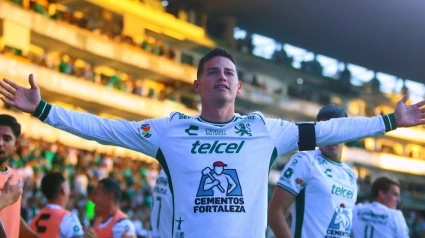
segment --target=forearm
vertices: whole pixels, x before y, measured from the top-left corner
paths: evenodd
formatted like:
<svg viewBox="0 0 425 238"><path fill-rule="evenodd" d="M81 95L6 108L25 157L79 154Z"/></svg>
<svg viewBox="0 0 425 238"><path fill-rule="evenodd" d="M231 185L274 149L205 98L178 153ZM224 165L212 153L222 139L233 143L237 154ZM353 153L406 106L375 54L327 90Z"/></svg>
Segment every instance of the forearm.
<svg viewBox="0 0 425 238"><path fill-rule="evenodd" d="M136 139L138 136L136 129L137 127L135 122L130 122L123 120L111 120L86 113L77 112L53 105L48 104L42 100L33 115L41 120L45 123L58 129L66 131L70 133L88 140L93 140L102 144L119 146L135 150L137 150Z"/></svg>
<svg viewBox="0 0 425 238"><path fill-rule="evenodd" d="M8 203L6 198L3 194L1 197L0 195L0 210L1 210L9 205L9 203Z"/></svg>
<svg viewBox="0 0 425 238"><path fill-rule="evenodd" d="M39 236L34 232L33 232L23 219L21 216L20 221L20 226L19 237L22 238L39 238Z"/></svg>
<svg viewBox="0 0 425 238"><path fill-rule="evenodd" d="M389 114L389 116L385 115L386 116L378 116L370 118L360 117L344 118L332 119L328 121L324 122L318 122L316 126L316 144L320 147L332 144L340 144L345 142L358 140L369 137L374 137L382 135L389 131L397 128L394 116Z"/></svg>
<svg viewBox="0 0 425 238"><path fill-rule="evenodd" d="M276 238L291 238L292 236L290 229L284 216L283 212L277 209L270 209L269 207L268 217L269 225L273 232Z"/></svg>

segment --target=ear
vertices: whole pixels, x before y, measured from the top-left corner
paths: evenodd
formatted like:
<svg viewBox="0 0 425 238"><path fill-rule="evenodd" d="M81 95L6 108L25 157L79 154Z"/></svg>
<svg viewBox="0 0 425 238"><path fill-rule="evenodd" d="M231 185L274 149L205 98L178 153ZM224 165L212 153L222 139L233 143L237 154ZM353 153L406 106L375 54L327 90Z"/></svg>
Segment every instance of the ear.
<svg viewBox="0 0 425 238"><path fill-rule="evenodd" d="M378 190L378 198L381 198L385 196L385 194L383 190Z"/></svg>
<svg viewBox="0 0 425 238"><path fill-rule="evenodd" d="M66 195L66 190L65 185L62 185L61 187L60 194L64 196Z"/></svg>
<svg viewBox="0 0 425 238"><path fill-rule="evenodd" d="M200 90L199 87L200 89L200 84L199 79L195 80L194 79L194 84L193 85L195 92L199 94Z"/></svg>
<svg viewBox="0 0 425 238"><path fill-rule="evenodd" d="M240 81L238 81L237 91L237 95L239 95L241 93L242 89L242 82Z"/></svg>
<svg viewBox="0 0 425 238"><path fill-rule="evenodd" d="M21 138L19 136L17 139L16 137L15 144L15 148L19 147Z"/></svg>

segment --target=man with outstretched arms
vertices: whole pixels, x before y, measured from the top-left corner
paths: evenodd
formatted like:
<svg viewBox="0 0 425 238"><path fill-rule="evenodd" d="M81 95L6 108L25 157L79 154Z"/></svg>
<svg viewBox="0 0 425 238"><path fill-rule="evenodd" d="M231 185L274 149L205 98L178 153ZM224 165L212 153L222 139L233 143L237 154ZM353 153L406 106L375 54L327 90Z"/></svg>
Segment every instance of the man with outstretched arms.
<svg viewBox="0 0 425 238"><path fill-rule="evenodd" d="M373 182L371 191L372 203L362 204L358 204L354 207L353 214L353 226L352 233L354 238L370 238L374 237L399 238L409 237L409 230L404 217L401 211L396 209L397 206L400 201L400 183L387 177L379 177Z"/></svg>
<svg viewBox="0 0 425 238"><path fill-rule="evenodd" d="M171 192L169 188L168 179L163 169L161 171L156 181L153 192L153 202L151 214L151 230L149 234L149 238L164 238L168 237L172 228L173 220L173 211L172 196Z"/></svg>
<svg viewBox="0 0 425 238"><path fill-rule="evenodd" d="M82 226L77 216L69 211L65 210L64 208L68 202L70 190L67 182L61 173L55 172L54 173L50 173L44 176L41 182L41 191L48 200L48 204L38 212L38 213L33 219L30 225L31 229L37 233L41 238L82 238L84 234Z"/></svg>
<svg viewBox="0 0 425 238"><path fill-rule="evenodd" d="M135 228L133 224L126 214L119 209L119 204L122 192L118 183L114 180L110 178L101 179L89 198L95 203L95 211L96 219L94 228L88 230L85 235L86 238L121 238L128 237L135 238Z"/></svg>
<svg viewBox="0 0 425 238"><path fill-rule="evenodd" d="M278 237L350 237L352 216L352 212L357 196L357 178L353 170L347 165L341 161L341 155L344 144L323 146L316 150L299 152L292 156L290 160L283 170L277 184L270 202L268 212L269 224L277 238ZM346 113L341 107L331 104L323 107L319 112L317 116L317 121L325 121L335 118L340 118L347 117ZM283 214L288 208L291 208L292 220L292 225L290 230Z"/></svg>
<svg viewBox="0 0 425 238"><path fill-rule="evenodd" d="M3 101L23 111L31 113L45 123L87 139L96 141L103 144L119 146L141 152L157 159L167 175L174 205L173 222L169 237L260 237L265 235L267 224L267 191L269 168L277 156L296 149L314 148L316 143L320 146L341 143L366 137L382 135L398 126L410 126L425 124L425 109L421 109L425 101L409 106L404 103L408 100L408 94L398 105L394 114L369 118L356 117L356 118L332 120L300 127L294 123L278 119L267 119L259 112L252 113L247 116L240 116L234 112L236 95L241 93L242 83L238 80L235 60L226 50L214 49L202 58L198 67L197 80L194 81L194 89L201 96L202 110L201 115L191 116L176 112L171 113L169 117L132 122L124 120L110 120L85 113L76 112L41 101L40 92L31 74L29 80L31 88L27 89L7 79L0 83ZM228 166L223 168L222 175L232 179L237 184L234 189L225 188L225 196L217 197L212 188L205 187L205 179L215 180L216 173L212 167L217 160L222 162Z"/></svg>

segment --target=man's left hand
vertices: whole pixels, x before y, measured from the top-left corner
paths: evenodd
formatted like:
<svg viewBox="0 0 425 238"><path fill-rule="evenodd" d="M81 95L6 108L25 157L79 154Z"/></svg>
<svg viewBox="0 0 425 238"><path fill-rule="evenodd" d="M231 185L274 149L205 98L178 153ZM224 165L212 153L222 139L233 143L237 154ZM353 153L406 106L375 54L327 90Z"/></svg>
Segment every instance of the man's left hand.
<svg viewBox="0 0 425 238"><path fill-rule="evenodd" d="M410 127L425 124L425 100L423 100L417 103L412 105L408 105L406 104L409 99L410 95L410 94L409 90L404 96L397 104L394 114L397 124L398 127Z"/></svg>

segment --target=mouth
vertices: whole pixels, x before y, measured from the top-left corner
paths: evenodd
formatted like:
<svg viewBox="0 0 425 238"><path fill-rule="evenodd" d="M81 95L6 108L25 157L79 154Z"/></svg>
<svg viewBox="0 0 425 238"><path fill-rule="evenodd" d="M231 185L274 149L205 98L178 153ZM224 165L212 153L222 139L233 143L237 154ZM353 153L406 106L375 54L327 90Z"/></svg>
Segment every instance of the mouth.
<svg viewBox="0 0 425 238"><path fill-rule="evenodd" d="M229 87L225 85L218 85L213 88L217 89L229 89Z"/></svg>

